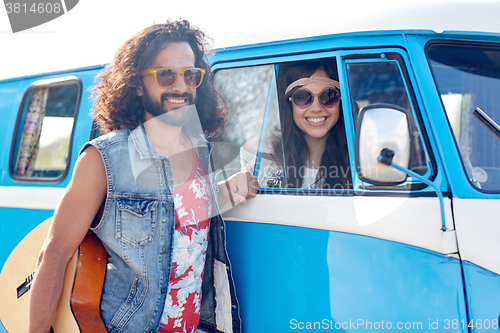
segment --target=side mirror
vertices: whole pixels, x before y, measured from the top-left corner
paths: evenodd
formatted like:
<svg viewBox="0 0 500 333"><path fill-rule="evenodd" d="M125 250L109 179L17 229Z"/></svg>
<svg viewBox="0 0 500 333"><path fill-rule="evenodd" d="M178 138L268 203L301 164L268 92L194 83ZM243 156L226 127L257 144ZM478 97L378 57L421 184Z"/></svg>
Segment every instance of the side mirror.
<svg viewBox="0 0 500 333"><path fill-rule="evenodd" d="M394 152L394 162L408 169L410 157L411 142L410 129L410 118L408 110L395 105L387 104L373 104L362 108L358 116L356 131L356 146L355 151L356 165L360 180L376 185L396 185L405 181L407 177L406 173L379 162L378 158L384 148L388 148Z"/></svg>

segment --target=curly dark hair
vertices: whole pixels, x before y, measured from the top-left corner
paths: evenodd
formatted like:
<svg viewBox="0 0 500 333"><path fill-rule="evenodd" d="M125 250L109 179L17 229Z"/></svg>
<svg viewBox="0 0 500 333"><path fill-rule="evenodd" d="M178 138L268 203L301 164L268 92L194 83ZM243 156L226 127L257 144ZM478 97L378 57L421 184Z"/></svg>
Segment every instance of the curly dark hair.
<svg viewBox="0 0 500 333"><path fill-rule="evenodd" d="M196 107L203 130L207 136L216 136L222 129L226 121L225 116L226 112L222 106L220 95L213 85L213 78L207 60L207 53L212 40L200 29L190 24L187 20L181 19L177 20L169 20L164 24L155 24L140 31L120 46L116 52L114 61L108 65L96 76L96 84L92 89L92 96L96 102L93 109L95 122L100 126L101 135L117 129L127 128L132 129L138 126L143 122L144 110L141 99L136 93L137 89L142 85L141 73L151 65L157 54L166 43L177 42L187 42L193 51L195 58L195 66L207 70L201 85L197 89Z"/></svg>
<svg viewBox="0 0 500 333"><path fill-rule="evenodd" d="M286 88L293 82L301 78L308 78L317 70L322 68L331 79L338 80L338 77L335 60L314 60L316 61L299 62L279 65L277 85L279 102L282 137L273 140L273 150L281 152L284 150L285 165L287 169L287 187L301 188L304 176L299 172L309 157L309 149L302 131L294 122L292 105L288 98L297 88L292 89L289 93L285 94ZM337 122L330 132L322 158L316 181L320 188L328 188L333 189L337 185L341 185L345 188L349 188L351 177L346 135L342 107L342 102L339 106L340 115ZM331 172L331 167L337 167L336 172ZM281 158L284 154L278 154Z"/></svg>

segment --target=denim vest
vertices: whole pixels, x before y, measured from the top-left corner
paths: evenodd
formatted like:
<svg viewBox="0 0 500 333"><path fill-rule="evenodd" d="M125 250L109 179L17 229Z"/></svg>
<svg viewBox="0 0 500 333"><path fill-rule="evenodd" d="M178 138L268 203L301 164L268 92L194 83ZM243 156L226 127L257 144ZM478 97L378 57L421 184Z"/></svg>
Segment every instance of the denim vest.
<svg viewBox="0 0 500 333"><path fill-rule="evenodd" d="M144 128L140 126L133 131L126 129L118 130L97 138L85 144L80 153L90 145L94 146L100 153L104 163L107 179L107 195L103 216L97 225L91 228L100 239L108 253L108 263L101 301L101 316L108 332L154 333L158 330L168 290L173 243L174 223L174 188L169 159L156 153L144 132ZM216 200L212 200L214 211L210 223L210 232L203 278L199 329L205 332L240 332L240 323L239 312L225 246L224 223L219 213ZM201 137L189 137L205 170L209 171L209 147L205 139ZM211 197L216 199L215 186L212 190ZM210 175L210 184L215 185Z"/></svg>

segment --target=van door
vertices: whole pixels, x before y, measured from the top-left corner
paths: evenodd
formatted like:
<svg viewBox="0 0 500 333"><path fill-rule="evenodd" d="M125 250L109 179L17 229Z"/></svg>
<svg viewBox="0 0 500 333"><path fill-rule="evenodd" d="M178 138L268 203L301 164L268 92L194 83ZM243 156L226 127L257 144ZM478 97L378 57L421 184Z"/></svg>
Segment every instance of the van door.
<svg viewBox="0 0 500 333"><path fill-rule="evenodd" d="M453 201L454 215L460 252L463 263L464 279L467 295L468 321L458 323L469 328L471 332L487 332L499 329L500 303L500 242L500 126L500 98L498 92L500 88L500 47L498 43L479 43L436 40L427 44L426 53L432 72L444 111L436 114L446 115L440 128L453 135L443 135L442 147L446 165L454 195Z"/></svg>
<svg viewBox="0 0 500 333"><path fill-rule="evenodd" d="M400 49L337 51L271 59L219 63L214 66L216 84L228 106L229 124L217 139L211 140L214 145L235 146L213 158L222 162L216 162L220 174L229 175L247 165L249 160L236 155L240 149L250 148L254 153L253 172L259 178L270 179L263 183L256 198L225 212L228 246L245 331L255 332L263 330L279 332L298 329L336 329L340 331L371 331L379 329L442 330L447 321L466 319L462 274L455 241L447 242L444 238L454 239L449 188L438 158L433 153L436 144L425 130L418 93L413 90L413 74L407 70L407 55ZM280 86L279 67L293 63L306 63L313 59L326 61L336 66L341 92L342 121L348 145L350 185L323 189L290 188L286 186L286 175L277 174L276 169L265 168L264 158L275 152L283 131L280 105L284 89ZM444 205L448 237L443 235L439 201L432 189L411 177L404 183L396 186L374 185L362 182L356 174L354 155L355 122L359 108L376 103L391 103L408 109L414 118L412 160L411 169L435 182L445 195ZM468 330L450 326L448 331L463 332ZM286 173L286 164L280 167Z"/></svg>

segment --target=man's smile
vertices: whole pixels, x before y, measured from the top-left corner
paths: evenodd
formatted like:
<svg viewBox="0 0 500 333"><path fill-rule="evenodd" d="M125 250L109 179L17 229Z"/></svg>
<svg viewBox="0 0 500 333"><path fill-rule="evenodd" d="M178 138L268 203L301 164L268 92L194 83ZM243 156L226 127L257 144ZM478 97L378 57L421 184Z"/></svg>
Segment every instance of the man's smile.
<svg viewBox="0 0 500 333"><path fill-rule="evenodd" d="M176 104L180 104L187 103L188 101L188 99L184 98L166 98L166 101L170 103Z"/></svg>

